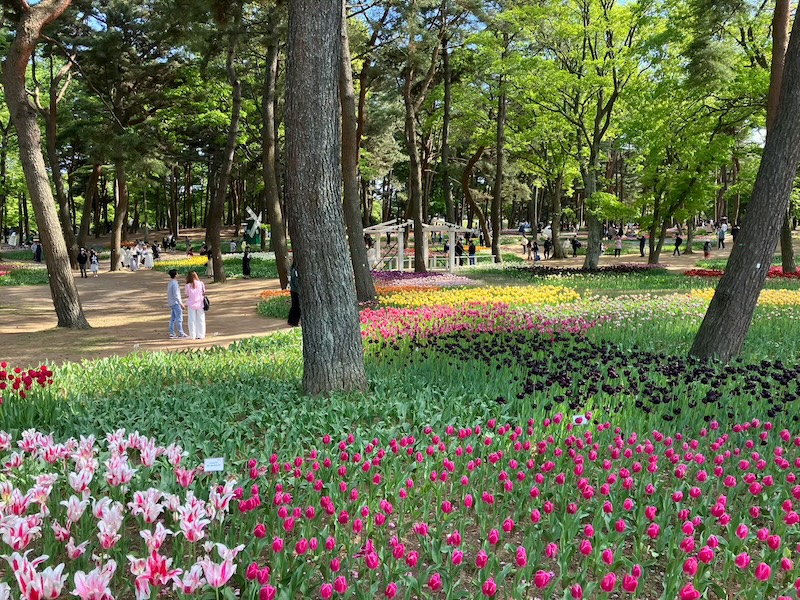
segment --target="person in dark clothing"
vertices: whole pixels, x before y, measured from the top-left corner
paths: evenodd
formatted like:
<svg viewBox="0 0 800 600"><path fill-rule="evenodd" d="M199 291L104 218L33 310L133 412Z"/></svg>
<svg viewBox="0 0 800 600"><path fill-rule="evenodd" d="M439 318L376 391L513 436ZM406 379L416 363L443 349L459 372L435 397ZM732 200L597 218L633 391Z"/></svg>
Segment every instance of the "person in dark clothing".
<svg viewBox="0 0 800 600"><path fill-rule="evenodd" d="M578 242L577 237L573 237L571 240L571 245L573 252L573 257L576 257L577 255L578 248L580 247L580 243Z"/></svg>
<svg viewBox="0 0 800 600"><path fill-rule="evenodd" d="M471 239L468 247L469 259L469 265L476 265L476 246L474 240L475 239Z"/></svg>
<svg viewBox="0 0 800 600"><path fill-rule="evenodd" d="M463 253L464 255L464 248L461 239L456 242L455 249L455 256L457 257L459 266L463 266L464 264Z"/></svg>
<svg viewBox="0 0 800 600"><path fill-rule="evenodd" d="M644 257L645 255L644 251L646 243L646 239L645 235L642 233L639 235L638 242L639 240L640 257Z"/></svg>
<svg viewBox="0 0 800 600"><path fill-rule="evenodd" d="M550 239L551 238L545 238L543 245L544 249L544 259L546 260L550 258L551 251L553 245Z"/></svg>
<svg viewBox="0 0 800 600"><path fill-rule="evenodd" d="M34 258L35 262L40 263L42 262L42 246L41 242L37 242L36 245L34 252Z"/></svg>
<svg viewBox="0 0 800 600"><path fill-rule="evenodd" d="M707 259L710 257L711 251L711 242L707 240L706 239L703 246L704 258Z"/></svg>
<svg viewBox="0 0 800 600"><path fill-rule="evenodd" d="M673 253L673 256L678 255L676 256L681 256L680 248L683 242L682 238L679 233L676 233L675 241L675 245Z"/></svg>
<svg viewBox="0 0 800 600"><path fill-rule="evenodd" d="M735 224L731 230L731 236L734 244L735 244L737 236L740 230L739 224Z"/></svg>
<svg viewBox="0 0 800 600"><path fill-rule="evenodd" d="M250 246L246 246L242 259L242 265L243 275L244 279L249 279L251 276L251 250Z"/></svg>
<svg viewBox="0 0 800 600"><path fill-rule="evenodd" d="M87 271L88 255L85 248L81 248L77 258L77 261L79 265L81 276L81 278L88 278Z"/></svg>
<svg viewBox="0 0 800 600"><path fill-rule="evenodd" d="M288 318L288 324L293 327L299 326L301 315L299 297L300 292L299 277L296 266L293 259L290 269L289 276L289 283L291 299L291 305Z"/></svg>
<svg viewBox="0 0 800 600"><path fill-rule="evenodd" d="M718 249L724 249L725 247L725 229L721 225L718 229Z"/></svg>

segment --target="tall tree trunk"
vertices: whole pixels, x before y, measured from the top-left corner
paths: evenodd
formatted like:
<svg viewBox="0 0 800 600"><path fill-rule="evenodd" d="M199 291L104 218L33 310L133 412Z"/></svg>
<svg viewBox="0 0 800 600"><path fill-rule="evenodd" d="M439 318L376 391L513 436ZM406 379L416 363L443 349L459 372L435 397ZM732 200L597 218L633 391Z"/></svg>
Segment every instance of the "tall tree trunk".
<svg viewBox="0 0 800 600"><path fill-rule="evenodd" d="M102 165L98 164L93 166L85 193L78 240L79 247L85 248L87 243L92 216L92 210L95 203L99 208L99 203L94 202L97 195L97 187L102 171Z"/></svg>
<svg viewBox="0 0 800 600"><path fill-rule="evenodd" d="M415 258L414 263L416 273L423 273L427 271L423 242L424 236L422 214L422 198L423 194L421 166L419 154L415 103L413 94L414 74L414 69L410 62L406 68L404 89L405 121L404 128L406 147L409 158L408 203L409 215L414 221Z"/></svg>
<svg viewBox="0 0 800 600"><path fill-rule="evenodd" d="M599 148L595 148L592 152L587 166L584 170L584 177L585 194L587 201L586 219L588 231L588 237L585 260L584 259L583 270L596 270L599 266L600 248L602 240L602 234L603 226L594 209L589 201L596 192Z"/></svg>
<svg viewBox="0 0 800 600"><path fill-rule="evenodd" d="M776 0L772 28L773 43L770 82L767 110L767 131L771 130L777 116L781 86L790 27L790 0ZM787 209L780 235L780 241L782 268L785 273L793 273L797 270L792 238L791 203Z"/></svg>
<svg viewBox="0 0 800 600"><path fill-rule="evenodd" d="M123 239L123 227L126 226L129 204L126 173L124 159L120 157L116 159L115 164L116 196L117 204L116 202L112 238L111 272L119 269L121 265L121 247Z"/></svg>
<svg viewBox="0 0 800 600"><path fill-rule="evenodd" d="M376 292L370 270L365 243L360 206L358 169L359 155L358 141L356 137L357 123L356 102L353 85L352 68L347 27L346 2L342 1L341 56L339 74L339 81L341 108L341 129L342 151L341 161L344 196L344 216L352 265L355 278L356 295L359 302L370 302L376 300Z"/></svg>
<svg viewBox="0 0 800 600"><path fill-rule="evenodd" d="M214 283L224 283L226 279L222 257L221 244L221 232L225 200L234 160L241 112L242 96L242 86L236 71L236 50L238 27L241 20L238 16L235 21L227 49L226 68L228 80L232 90L231 118L225 147L216 188L209 209L206 234L206 242L212 257ZM238 230L239 215L236 215Z"/></svg>
<svg viewBox="0 0 800 600"><path fill-rule="evenodd" d="M41 136L35 109L29 102L25 86L27 66L43 28L57 19L70 6L70 0L47 0L37 5L31 6L24 2L19 20L16 24L16 34L8 49L3 68L4 93L12 121L18 134L20 159L31 199L46 260L50 288L59 327L86 329L90 327L85 317L70 266L67 247L60 224L41 149Z"/></svg>
<svg viewBox="0 0 800 600"><path fill-rule="evenodd" d="M687 227L687 238L684 253L689 255L694 254L693 246L695 235L695 221L694 217L688 218Z"/></svg>
<svg viewBox="0 0 800 600"><path fill-rule="evenodd" d="M45 125L45 137L47 154L52 176L56 191L56 197L58 204L58 215L66 244L72 269L78 269L77 256L78 252L76 238L70 213L67 195L65 191L57 146L57 106L63 94L59 89L62 81L67 75L72 63L68 61L57 75L53 76L51 71L51 83L49 91L49 104L47 108L40 111L44 117Z"/></svg>
<svg viewBox="0 0 800 600"><path fill-rule="evenodd" d="M270 226L272 249L275 253L277 267L281 288L286 289L288 285L288 250L283 213L279 193L278 174L276 168L277 143L275 126L276 87L279 47L279 40L274 22L276 18L274 10L270 15L270 29L267 35L267 68L262 99L263 129L263 147L262 162L265 192L266 215Z"/></svg>
<svg viewBox="0 0 800 600"><path fill-rule="evenodd" d="M465 199L472 209L472 212L477 216L485 244L489 243L490 238L485 214L477 203L473 197L470 187L470 182L474 168L477 163L483 155L485 148L480 146L477 151L470 157L465 167L461 177L462 191Z"/></svg>
<svg viewBox="0 0 800 600"><path fill-rule="evenodd" d="M299 273L299 294L303 323L304 391L312 396L337 391L365 390L367 386L362 342L355 291L346 242L341 195L340 105L338 95L338 76L341 57L341 0L293 0L289 5L289 34L286 89L286 189L289 224L295 259Z"/></svg>
<svg viewBox="0 0 800 600"><path fill-rule="evenodd" d="M12 124L10 120L0 129L2 136L0 139L0 239L7 235L6 234L8 211L8 190L7 165L9 141ZM18 236L22 236L21 231ZM4 240L8 243L8 239Z"/></svg>
<svg viewBox="0 0 800 600"><path fill-rule="evenodd" d="M177 241L180 231L180 213L179 190L179 169L178 165L174 165L171 171L170 184L170 232Z"/></svg>
<svg viewBox="0 0 800 600"><path fill-rule="evenodd" d="M503 193L502 191L504 172L505 148L505 130L507 107L507 101L505 92L503 88L504 82L501 75L500 84L501 90L498 101L498 112L496 122L496 173L493 193L491 213L492 231L491 247L495 263L502 263L502 256L500 250L500 240L502 228L502 222L501 213Z"/></svg>
<svg viewBox="0 0 800 600"><path fill-rule="evenodd" d="M561 199L563 184L563 172L557 178L553 186L552 210L551 221L551 226L553 249L553 259L564 259L566 255L560 239L560 230L562 211ZM535 231L535 225L533 225Z"/></svg>
<svg viewBox="0 0 800 600"><path fill-rule="evenodd" d="M443 116L441 150L441 162L442 182L446 211L446 220L450 223L455 223L455 212L449 175L449 159L450 155L449 138L449 131L451 114L452 94L452 73L449 60L448 39L446 35L442 40L442 51L444 86L444 93Z"/></svg>
<svg viewBox="0 0 800 600"><path fill-rule="evenodd" d="M727 268L717 287L714 297L694 341L691 351L692 355L706 358L715 357L727 361L739 354L751 322L758 298L767 276L776 242L789 202L800 159L800 122L796 117L800 109L800 21L797 10L787 52L778 111L774 126L767 134L766 142L747 214L730 255Z"/></svg>

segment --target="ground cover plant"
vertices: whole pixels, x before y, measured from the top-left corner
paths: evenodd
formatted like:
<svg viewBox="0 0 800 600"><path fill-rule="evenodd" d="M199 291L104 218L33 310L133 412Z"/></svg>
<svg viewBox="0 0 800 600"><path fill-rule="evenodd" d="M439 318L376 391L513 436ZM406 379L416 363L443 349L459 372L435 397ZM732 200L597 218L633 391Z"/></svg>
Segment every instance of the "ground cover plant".
<svg viewBox="0 0 800 600"><path fill-rule="evenodd" d="M0 287L5 286L36 285L42 285L47 284L49 280L47 272L45 267L32 262L12 261L4 261L0 263Z"/></svg>
<svg viewBox="0 0 800 600"><path fill-rule="evenodd" d="M207 257L198 255L193 257L171 258L164 258L155 263L154 270L165 272L175 268L182 276L192 270L204 273L208 261ZM277 268L274 258L266 258L258 256L254 256L251 261L251 278L277 278ZM223 260L226 276L234 279L243 277L241 255L224 255Z"/></svg>
<svg viewBox="0 0 800 600"><path fill-rule="evenodd" d="M476 287L449 276L436 279L386 277L378 285L384 305L361 310L370 392L315 400L299 393L302 359L300 331L236 343L230 348L169 354L146 353L12 373L27 397L8 391L1 407L0 460L6 477L0 483L0 530L8 565L0 574L11 595L40 586L82 598L170 595L235 598L629 598L795 598L800 527L796 470L800 462L800 350L798 292L790 289L764 291L742 359L728 366L684 357L713 292L707 284L691 293L591 295L561 284ZM225 457L222 472L205 472L204 458ZM286 291L272 290L261 297L286 302ZM595 275L602 280L630 275Z"/></svg>

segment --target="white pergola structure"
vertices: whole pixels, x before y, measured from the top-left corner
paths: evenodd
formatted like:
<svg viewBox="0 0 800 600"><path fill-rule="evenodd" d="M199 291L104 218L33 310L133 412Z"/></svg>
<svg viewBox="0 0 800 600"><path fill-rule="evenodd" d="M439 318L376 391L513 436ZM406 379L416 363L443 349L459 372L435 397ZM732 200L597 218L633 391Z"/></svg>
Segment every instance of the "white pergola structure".
<svg viewBox="0 0 800 600"><path fill-rule="evenodd" d="M404 235L407 227L413 228L413 220L405 220L395 219L395 220L384 222L373 226L367 227L363 230L365 234L375 235L376 264L372 267L377 270L384 261L381 257L381 234L394 233L397 235L397 246L398 250L397 255L398 270L405 270Z"/></svg>
<svg viewBox="0 0 800 600"><path fill-rule="evenodd" d="M424 252L429 268L435 268L435 257L428 258L429 253L428 249L429 245L430 233L447 233L449 242L447 269L451 273L455 271L455 256L456 234L471 232L473 230L451 223L444 222L439 224L433 225L423 224L423 246Z"/></svg>

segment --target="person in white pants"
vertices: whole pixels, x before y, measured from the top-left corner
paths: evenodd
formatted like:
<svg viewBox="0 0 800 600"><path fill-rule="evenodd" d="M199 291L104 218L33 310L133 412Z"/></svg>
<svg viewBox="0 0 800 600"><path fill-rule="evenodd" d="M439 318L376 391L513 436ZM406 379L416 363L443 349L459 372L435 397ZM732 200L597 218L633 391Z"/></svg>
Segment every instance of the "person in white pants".
<svg viewBox="0 0 800 600"><path fill-rule="evenodd" d="M206 334L205 312L203 309L203 299L205 295L205 287L195 271L190 271L187 275L185 290L187 298L189 337L193 339L204 339Z"/></svg>

